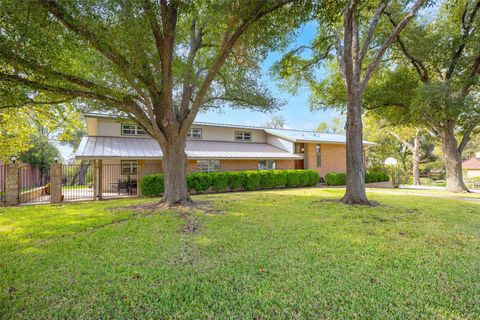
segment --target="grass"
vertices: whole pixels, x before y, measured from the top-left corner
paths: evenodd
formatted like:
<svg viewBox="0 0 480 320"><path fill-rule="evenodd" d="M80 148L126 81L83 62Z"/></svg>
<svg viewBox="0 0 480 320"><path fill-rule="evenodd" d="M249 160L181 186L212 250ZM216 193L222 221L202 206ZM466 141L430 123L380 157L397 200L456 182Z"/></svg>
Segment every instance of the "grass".
<svg viewBox="0 0 480 320"><path fill-rule="evenodd" d="M474 319L480 316L480 203L439 198L383 193L379 190L369 193L370 198L382 204L376 207L352 207L333 202L318 201L337 199L343 194L343 189L298 189L195 196L195 200L209 200L220 212L204 213L196 212L185 217L170 211L151 213L108 208L151 202L152 199L132 199L62 205L27 206L0 210L0 317L16 319L23 318L141 318L290 319L294 318L371 319L409 319L413 318ZM185 226L194 224L200 227L196 233L186 232Z"/></svg>

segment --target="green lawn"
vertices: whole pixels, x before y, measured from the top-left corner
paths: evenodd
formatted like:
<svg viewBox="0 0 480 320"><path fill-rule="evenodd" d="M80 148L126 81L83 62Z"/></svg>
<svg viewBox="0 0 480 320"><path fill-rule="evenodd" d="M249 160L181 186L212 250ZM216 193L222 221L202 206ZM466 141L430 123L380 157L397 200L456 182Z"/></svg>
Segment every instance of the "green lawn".
<svg viewBox="0 0 480 320"><path fill-rule="evenodd" d="M373 191L369 196L382 204L376 207L349 207L339 203L319 201L340 198L343 189L298 189L290 190L195 196L195 200L210 201L216 210L206 213L197 212L187 216L174 212L132 212L109 208L149 202L153 199L122 200L61 205L27 206L0 210L0 317L13 319L40 318L141 318L290 319L294 318L375 319L401 319L424 318L449 319L474 319L480 316L480 202L424 197Z"/></svg>

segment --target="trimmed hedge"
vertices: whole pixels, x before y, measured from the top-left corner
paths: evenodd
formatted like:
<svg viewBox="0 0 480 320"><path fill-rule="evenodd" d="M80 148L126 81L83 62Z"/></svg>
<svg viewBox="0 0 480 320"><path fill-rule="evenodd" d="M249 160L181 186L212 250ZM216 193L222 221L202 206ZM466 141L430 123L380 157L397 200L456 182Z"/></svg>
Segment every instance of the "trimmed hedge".
<svg viewBox="0 0 480 320"><path fill-rule="evenodd" d="M344 173L328 173L325 177L325 182L327 185L334 186L346 185L346 174ZM369 173L365 173L365 182L367 183L386 182L390 180L390 178L388 174L379 172L367 172Z"/></svg>
<svg viewBox="0 0 480 320"><path fill-rule="evenodd" d="M312 186L317 184L319 180L319 176L317 172L313 170L257 170L253 171L214 172L210 173L194 173L187 176L187 185L190 191L199 192L203 192L210 190L217 192L236 190L247 190L249 191L261 189L272 189L278 187L289 187ZM158 196L162 194L164 190L164 182L162 174L153 174L143 177L141 185L141 191L143 196Z"/></svg>

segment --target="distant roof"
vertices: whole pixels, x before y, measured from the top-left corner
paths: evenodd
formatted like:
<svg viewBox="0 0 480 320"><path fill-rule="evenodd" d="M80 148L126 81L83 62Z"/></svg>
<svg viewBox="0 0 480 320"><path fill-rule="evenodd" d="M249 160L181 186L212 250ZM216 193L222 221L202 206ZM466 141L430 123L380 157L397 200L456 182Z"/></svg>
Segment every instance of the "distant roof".
<svg viewBox="0 0 480 320"><path fill-rule="evenodd" d="M462 167L463 169L478 170L480 170L480 158L474 157L471 158L464 161L463 160Z"/></svg>
<svg viewBox="0 0 480 320"><path fill-rule="evenodd" d="M187 157L191 159L301 159L303 157L265 143L239 142L209 141L188 140L186 148ZM160 146L154 139L150 138L141 139L129 137L113 137L94 136L83 138L75 155L76 158L133 158L137 159L154 158L162 158L162 152Z"/></svg>
<svg viewBox="0 0 480 320"><path fill-rule="evenodd" d="M233 124L228 124L204 122L194 122L193 125L235 128L250 129L263 130L268 133L293 142L314 142L321 143L342 144L346 144L346 135L324 133L319 133L311 131L277 128L269 128L257 126L253 126ZM107 114L90 113L83 116L87 117L106 118L116 119L116 116ZM364 141L364 145L376 145L375 143Z"/></svg>
<svg viewBox="0 0 480 320"><path fill-rule="evenodd" d="M284 139L294 142L312 142L325 143L346 144L346 136L338 134L321 133L305 131L296 130L280 129L265 129L265 133L266 132ZM375 145L375 143L365 141L362 143L369 145Z"/></svg>

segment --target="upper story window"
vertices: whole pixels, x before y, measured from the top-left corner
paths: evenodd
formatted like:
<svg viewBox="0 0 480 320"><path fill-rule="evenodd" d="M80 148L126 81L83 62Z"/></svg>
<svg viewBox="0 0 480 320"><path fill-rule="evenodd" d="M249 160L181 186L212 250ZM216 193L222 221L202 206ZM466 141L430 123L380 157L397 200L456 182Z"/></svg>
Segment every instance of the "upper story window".
<svg viewBox="0 0 480 320"><path fill-rule="evenodd" d="M295 153L302 154L303 154L305 150L305 146L304 143L296 143L295 146Z"/></svg>
<svg viewBox="0 0 480 320"><path fill-rule="evenodd" d="M276 168L276 161L274 160L260 160L259 163L259 170L275 170Z"/></svg>
<svg viewBox="0 0 480 320"><path fill-rule="evenodd" d="M121 131L122 135L144 135L146 134L143 128L137 125L131 124L122 124L121 127Z"/></svg>
<svg viewBox="0 0 480 320"><path fill-rule="evenodd" d="M316 166L317 168L321 167L321 162L322 164L321 157L321 146L322 145L318 144L316 146Z"/></svg>
<svg viewBox="0 0 480 320"><path fill-rule="evenodd" d="M190 128L187 133L187 138L196 139L202 139L202 129L198 128Z"/></svg>
<svg viewBox="0 0 480 320"><path fill-rule="evenodd" d="M235 134L235 140L238 141L252 141L252 134L251 132L243 131L236 131Z"/></svg>
<svg viewBox="0 0 480 320"><path fill-rule="evenodd" d="M220 160L197 160L197 172L213 172L220 171Z"/></svg>

